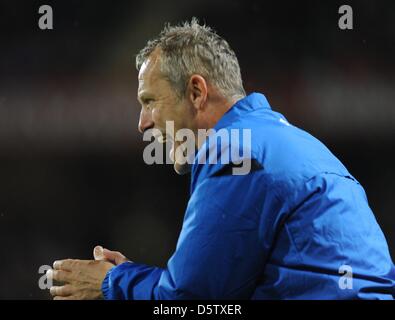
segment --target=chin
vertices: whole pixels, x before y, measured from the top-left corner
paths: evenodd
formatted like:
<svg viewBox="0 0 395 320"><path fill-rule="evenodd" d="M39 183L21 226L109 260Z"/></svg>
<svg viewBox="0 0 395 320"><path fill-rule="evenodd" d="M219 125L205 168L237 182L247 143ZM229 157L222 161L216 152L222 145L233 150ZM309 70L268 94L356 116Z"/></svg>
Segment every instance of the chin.
<svg viewBox="0 0 395 320"><path fill-rule="evenodd" d="M191 165L187 163L185 164L181 164L177 162L175 162L174 165L174 170L180 175L184 175L190 172L191 170Z"/></svg>

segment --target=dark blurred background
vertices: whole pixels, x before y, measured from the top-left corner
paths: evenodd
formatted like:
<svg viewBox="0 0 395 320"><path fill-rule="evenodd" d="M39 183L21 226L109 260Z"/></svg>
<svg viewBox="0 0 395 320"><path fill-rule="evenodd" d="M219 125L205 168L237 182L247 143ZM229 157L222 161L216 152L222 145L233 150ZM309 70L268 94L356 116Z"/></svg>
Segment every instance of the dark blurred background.
<svg viewBox="0 0 395 320"><path fill-rule="evenodd" d="M90 259L93 247L97 244L121 251L135 261L163 266L174 250L188 198L189 176L176 176L171 165L149 166L144 164L142 154L145 144L137 130L139 107L136 98L137 85L134 56L147 40L156 36L166 22L176 23L195 16L215 29L226 38L238 55L247 92L259 91L265 94L274 109L282 113L295 125L306 129L327 144L365 188L371 206L386 236L393 258L395 251L395 153L395 1L264 1L242 0L212 1L203 0L173 1L14 1L0 0L0 298L48 299L49 293L38 288L39 266L51 264L54 260L68 257ZM45 3L51 5L54 13L54 30L41 31L38 27L38 8ZM354 29L343 31L338 28L338 7L343 4L351 5L354 12Z"/></svg>

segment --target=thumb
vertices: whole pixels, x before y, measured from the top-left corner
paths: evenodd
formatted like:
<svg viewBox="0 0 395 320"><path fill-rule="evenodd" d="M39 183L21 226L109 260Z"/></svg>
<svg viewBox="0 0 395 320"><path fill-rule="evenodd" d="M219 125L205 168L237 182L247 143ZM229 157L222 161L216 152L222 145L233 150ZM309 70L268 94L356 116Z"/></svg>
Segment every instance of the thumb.
<svg viewBox="0 0 395 320"><path fill-rule="evenodd" d="M129 261L124 255L117 251L112 251L107 249L103 249L103 251L102 251L104 259L105 259L116 264L117 265L121 264L121 263Z"/></svg>
<svg viewBox="0 0 395 320"><path fill-rule="evenodd" d="M93 251L93 255L95 260L106 260L106 259L103 253L103 247L101 246L96 246Z"/></svg>

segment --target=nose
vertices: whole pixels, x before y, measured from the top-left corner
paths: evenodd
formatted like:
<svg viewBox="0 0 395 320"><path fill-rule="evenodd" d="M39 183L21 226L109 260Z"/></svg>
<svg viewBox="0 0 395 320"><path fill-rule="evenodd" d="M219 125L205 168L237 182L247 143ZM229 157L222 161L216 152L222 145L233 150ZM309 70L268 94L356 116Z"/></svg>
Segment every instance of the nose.
<svg viewBox="0 0 395 320"><path fill-rule="evenodd" d="M142 133L148 129L152 128L154 127L154 123L152 119L152 115L151 111L142 109L140 113L140 115L138 127L139 131Z"/></svg>

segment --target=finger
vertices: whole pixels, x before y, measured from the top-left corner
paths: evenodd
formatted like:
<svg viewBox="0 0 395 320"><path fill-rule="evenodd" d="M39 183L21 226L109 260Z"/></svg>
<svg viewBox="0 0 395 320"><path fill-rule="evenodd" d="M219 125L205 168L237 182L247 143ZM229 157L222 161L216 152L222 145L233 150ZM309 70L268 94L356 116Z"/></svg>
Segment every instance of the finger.
<svg viewBox="0 0 395 320"><path fill-rule="evenodd" d="M61 282L68 282L73 280L72 273L67 271L59 270L51 270L51 269L47 271L46 275L48 280L53 280Z"/></svg>
<svg viewBox="0 0 395 320"><path fill-rule="evenodd" d="M103 254L106 259L111 261L118 265L124 262L129 261L124 255L117 251L111 251L107 249L103 249Z"/></svg>
<svg viewBox="0 0 395 320"><path fill-rule="evenodd" d="M56 296L52 299L55 300L75 300L77 299L73 297L75 296Z"/></svg>
<svg viewBox="0 0 395 320"><path fill-rule="evenodd" d="M74 292L74 288L70 285L67 285L63 286L52 286L50 289L50 294L53 296L69 296L73 294Z"/></svg>
<svg viewBox="0 0 395 320"><path fill-rule="evenodd" d="M53 264L53 268L57 270L64 270L71 271L75 266L77 264L81 261L80 260L72 259L66 259L64 260L59 260L54 262Z"/></svg>
<svg viewBox="0 0 395 320"><path fill-rule="evenodd" d="M106 259L103 254L103 247L101 246L96 246L93 251L93 255L95 260L106 260Z"/></svg>

